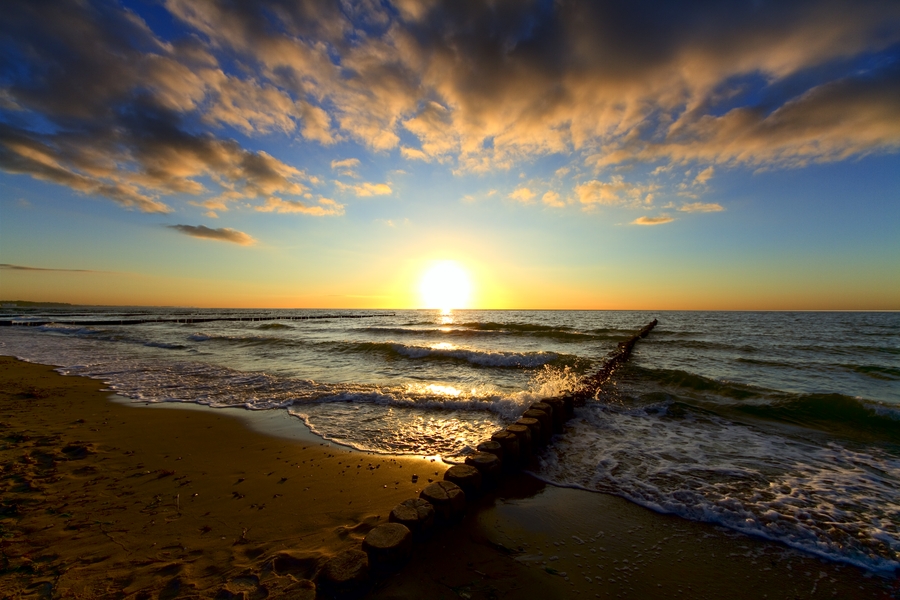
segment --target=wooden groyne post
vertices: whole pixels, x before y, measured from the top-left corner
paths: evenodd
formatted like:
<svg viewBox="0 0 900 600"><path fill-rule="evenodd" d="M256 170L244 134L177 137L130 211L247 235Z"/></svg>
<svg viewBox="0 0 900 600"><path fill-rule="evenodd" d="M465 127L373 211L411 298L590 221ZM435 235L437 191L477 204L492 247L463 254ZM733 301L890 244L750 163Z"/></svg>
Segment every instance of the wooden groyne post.
<svg viewBox="0 0 900 600"><path fill-rule="evenodd" d="M421 491L419 498L405 500L391 511L389 522L376 527L367 534L360 548L347 550L327 560L317 578L317 584L325 594L335 598L358 597L371 587L373 575L377 578L399 569L409 559L413 544L425 538L433 524L452 524L461 518L467 507L477 501L484 491L497 484L503 475L523 470L554 434L564 433L564 423L573 416L574 407L595 396L616 370L628 360L638 340L647 336L658 323L655 318L639 331L618 345L598 371L582 381L576 389L560 397L546 399L531 406L517 423L495 433L491 439L478 444L478 451L466 457L465 464L452 466L445 472L443 481L432 483Z"/></svg>

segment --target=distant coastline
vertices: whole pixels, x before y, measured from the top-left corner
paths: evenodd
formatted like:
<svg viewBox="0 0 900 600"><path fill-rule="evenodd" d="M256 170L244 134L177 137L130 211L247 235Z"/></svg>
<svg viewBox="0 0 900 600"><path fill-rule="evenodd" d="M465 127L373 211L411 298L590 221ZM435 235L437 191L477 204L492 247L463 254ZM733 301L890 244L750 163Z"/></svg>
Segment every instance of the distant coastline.
<svg viewBox="0 0 900 600"><path fill-rule="evenodd" d="M65 307L80 306L68 303L58 302L41 302L18 300L0 300L0 307L6 308L25 307Z"/></svg>

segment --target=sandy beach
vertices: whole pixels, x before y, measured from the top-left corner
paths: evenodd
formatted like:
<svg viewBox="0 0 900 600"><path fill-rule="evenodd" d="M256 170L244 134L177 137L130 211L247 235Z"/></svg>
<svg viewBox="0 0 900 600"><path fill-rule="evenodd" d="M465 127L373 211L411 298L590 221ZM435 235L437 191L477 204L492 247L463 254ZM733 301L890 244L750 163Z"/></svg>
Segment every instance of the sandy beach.
<svg viewBox="0 0 900 600"><path fill-rule="evenodd" d="M148 405L111 398L100 381L59 375L50 368L0 356L0 434L3 471L0 480L0 596L11 598L254 598L314 598L316 576L327 558L354 546L400 502L417 496L429 479L439 479L447 466L438 460L368 454L337 447L309 434L279 433L278 418L237 409L216 410L190 405ZM547 486L527 475L517 475L475 505L460 525L440 530L415 549L412 560L398 573L375 582L369 595L379 598L534 598L560 597L659 598L897 598L898 582L719 528L654 513L614 496Z"/></svg>

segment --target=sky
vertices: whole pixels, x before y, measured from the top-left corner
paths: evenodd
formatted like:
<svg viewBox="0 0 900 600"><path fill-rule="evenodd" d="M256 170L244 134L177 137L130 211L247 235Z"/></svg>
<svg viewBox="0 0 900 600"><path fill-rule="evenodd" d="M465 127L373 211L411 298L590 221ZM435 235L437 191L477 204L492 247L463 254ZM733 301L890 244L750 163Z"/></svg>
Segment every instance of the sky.
<svg viewBox="0 0 900 600"><path fill-rule="evenodd" d="M900 3L891 0L742 2L455 0L266 0L250 3L209 0L58 1L6 0L0 22L0 298L85 304L298 308L417 308L436 302L433 281L441 279L459 309L900 310Z"/></svg>

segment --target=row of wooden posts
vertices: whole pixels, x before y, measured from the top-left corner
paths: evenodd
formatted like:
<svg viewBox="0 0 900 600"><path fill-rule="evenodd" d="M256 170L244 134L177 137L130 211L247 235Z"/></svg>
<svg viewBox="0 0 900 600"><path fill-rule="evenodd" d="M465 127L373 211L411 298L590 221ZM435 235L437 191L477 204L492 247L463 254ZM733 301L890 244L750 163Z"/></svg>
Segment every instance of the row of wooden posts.
<svg viewBox="0 0 900 600"><path fill-rule="evenodd" d="M532 404L515 423L493 434L490 439L479 443L475 452L465 457L465 464L454 465L445 471L442 481L433 482L420 491L419 497L405 500L392 509L388 522L374 528L365 536L360 549L347 550L329 559L324 565L318 579L321 592L336 598L354 597L365 593L373 576L377 578L398 570L411 555L414 543L428 538L435 524L451 524L461 519L468 505L497 485L504 474L516 472L526 467L553 435L563 433L567 422L574 414L575 406L595 394L616 368L628 359L637 340L647 335L657 323L655 319L635 335L619 345L599 371L571 393Z"/></svg>

